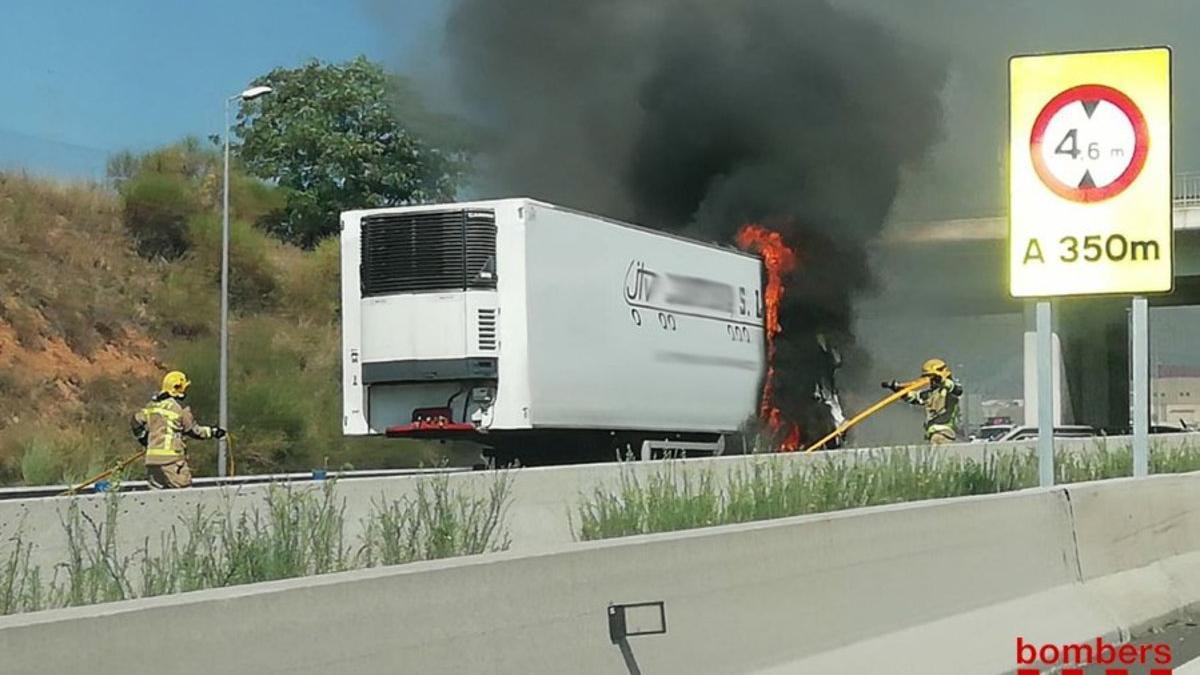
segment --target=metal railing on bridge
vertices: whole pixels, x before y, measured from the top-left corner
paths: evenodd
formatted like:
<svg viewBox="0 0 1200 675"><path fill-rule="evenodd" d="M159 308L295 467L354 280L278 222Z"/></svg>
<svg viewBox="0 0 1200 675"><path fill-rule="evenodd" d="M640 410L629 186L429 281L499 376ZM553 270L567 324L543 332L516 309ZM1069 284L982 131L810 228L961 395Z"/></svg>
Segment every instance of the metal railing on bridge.
<svg viewBox="0 0 1200 675"><path fill-rule="evenodd" d="M1178 206L1187 206L1200 205L1200 172L1189 172L1175 175L1173 189L1174 203Z"/></svg>

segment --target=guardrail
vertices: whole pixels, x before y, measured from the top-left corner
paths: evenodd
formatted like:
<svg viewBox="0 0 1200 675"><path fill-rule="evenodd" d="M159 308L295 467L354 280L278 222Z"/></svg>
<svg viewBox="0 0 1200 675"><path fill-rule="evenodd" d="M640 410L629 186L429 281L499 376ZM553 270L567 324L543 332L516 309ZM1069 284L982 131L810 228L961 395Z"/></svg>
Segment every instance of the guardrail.
<svg viewBox="0 0 1200 675"><path fill-rule="evenodd" d="M1178 206L1200 205L1200 172L1189 172L1175 175L1173 188L1174 202Z"/></svg>
<svg viewBox="0 0 1200 675"><path fill-rule="evenodd" d="M194 479L193 488L248 485L278 482L292 482L315 481L330 479L344 480L463 472L473 470L465 467L445 467L384 470L366 470L323 472L318 471L289 473L249 475L220 478L216 477L203 477ZM73 486L67 485L47 485L22 487L0 488L0 501L8 500L40 498L60 496ZM121 481L120 488L122 492L139 491L147 491L151 489L145 480ZM104 487L89 487L78 492L78 494L93 494L104 491Z"/></svg>

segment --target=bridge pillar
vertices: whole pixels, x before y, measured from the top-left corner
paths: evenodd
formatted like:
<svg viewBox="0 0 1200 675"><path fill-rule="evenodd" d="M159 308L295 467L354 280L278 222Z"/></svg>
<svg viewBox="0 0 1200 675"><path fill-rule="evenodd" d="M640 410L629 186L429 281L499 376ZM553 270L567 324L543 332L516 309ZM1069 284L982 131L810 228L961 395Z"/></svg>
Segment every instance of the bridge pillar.
<svg viewBox="0 0 1200 675"><path fill-rule="evenodd" d="M1071 415L1075 423L1113 430L1128 429L1130 404L1129 301L1125 298L1063 300L1056 303L1056 328L1061 340Z"/></svg>
<svg viewBox="0 0 1200 675"><path fill-rule="evenodd" d="M1027 330L1024 334L1023 352L1024 356L1024 425L1029 426L1037 426L1040 409L1039 404L1037 330ZM1059 334L1055 331L1052 335L1052 353L1051 357L1052 371L1051 389L1054 399L1052 406L1054 427L1074 423L1073 414L1070 405L1070 391L1066 384L1062 345Z"/></svg>

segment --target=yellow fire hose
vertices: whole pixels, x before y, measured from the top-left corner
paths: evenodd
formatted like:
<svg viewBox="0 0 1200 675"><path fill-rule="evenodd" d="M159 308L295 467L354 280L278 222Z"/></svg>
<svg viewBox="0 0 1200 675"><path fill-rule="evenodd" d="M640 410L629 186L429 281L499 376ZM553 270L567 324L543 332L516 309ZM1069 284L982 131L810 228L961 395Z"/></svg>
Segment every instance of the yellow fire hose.
<svg viewBox="0 0 1200 675"><path fill-rule="evenodd" d="M78 485L74 486L64 492L59 496L74 495L80 490L84 489L122 470L145 455L146 451L143 450L138 452L122 461L117 467L109 469L93 477Z"/></svg>
<svg viewBox="0 0 1200 675"><path fill-rule="evenodd" d="M930 384L929 377L921 377L917 379L907 383L897 391L889 395L845 422L832 432L814 443L805 449L803 453L810 453L819 448L832 439L844 433L865 419L905 396Z"/></svg>
<svg viewBox="0 0 1200 675"><path fill-rule="evenodd" d="M79 484L74 486L63 492L60 496L73 495L116 473L121 472L131 464L145 456L146 451L142 450L126 458L117 466L100 473ZM232 434L226 434L227 456L229 463L229 469L228 476L235 476L235 464L232 449Z"/></svg>

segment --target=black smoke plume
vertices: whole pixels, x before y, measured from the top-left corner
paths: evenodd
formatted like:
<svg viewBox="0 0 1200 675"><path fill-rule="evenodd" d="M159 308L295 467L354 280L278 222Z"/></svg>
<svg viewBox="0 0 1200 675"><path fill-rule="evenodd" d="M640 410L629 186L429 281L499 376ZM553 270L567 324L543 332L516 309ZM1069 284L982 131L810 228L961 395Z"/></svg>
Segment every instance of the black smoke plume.
<svg viewBox="0 0 1200 675"><path fill-rule="evenodd" d="M902 168L921 159L942 128L939 93L945 78L945 67L916 45L906 44L869 19L836 9L823 0L456 0L448 17L445 50L464 112L490 131L483 148L486 161L481 190L499 195L523 194L642 224L729 243L742 223L756 222L781 231L802 262L787 282L777 360L777 404L812 437L822 430L812 393L828 364L815 336L823 334L844 347L850 346L853 297L871 286L865 246L879 232L897 192Z"/></svg>

